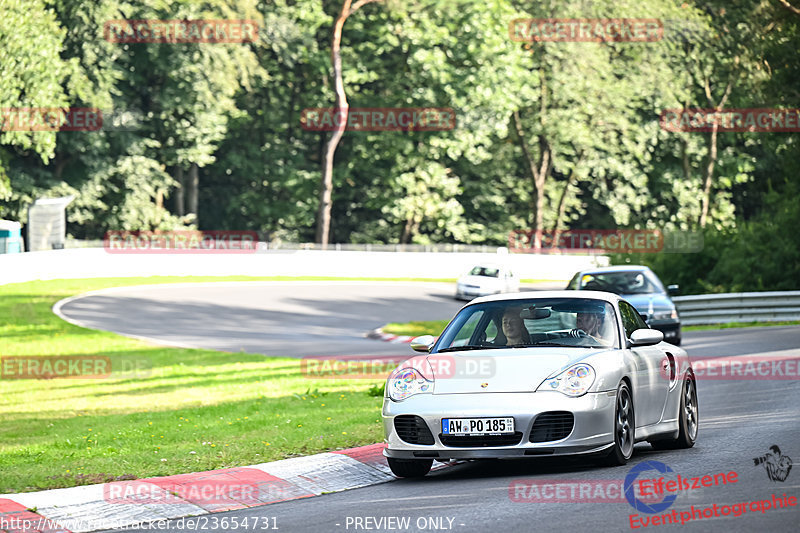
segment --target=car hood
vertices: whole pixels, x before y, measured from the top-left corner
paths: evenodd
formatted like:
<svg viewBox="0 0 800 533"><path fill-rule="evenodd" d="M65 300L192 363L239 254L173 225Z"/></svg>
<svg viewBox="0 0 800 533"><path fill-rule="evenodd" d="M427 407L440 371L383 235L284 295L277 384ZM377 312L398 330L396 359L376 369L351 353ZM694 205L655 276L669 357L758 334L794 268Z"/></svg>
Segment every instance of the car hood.
<svg viewBox="0 0 800 533"><path fill-rule="evenodd" d="M550 376L583 359L611 349L564 348L540 347L538 348L511 348L491 350L478 350L466 352L450 352L429 355L428 360L435 372L434 394L521 392L534 392L543 381Z"/></svg>
<svg viewBox="0 0 800 533"><path fill-rule="evenodd" d="M676 307L669 297L660 293L650 293L648 294L625 294L619 295L624 299L634 306L639 313L650 314L654 312L671 310Z"/></svg>

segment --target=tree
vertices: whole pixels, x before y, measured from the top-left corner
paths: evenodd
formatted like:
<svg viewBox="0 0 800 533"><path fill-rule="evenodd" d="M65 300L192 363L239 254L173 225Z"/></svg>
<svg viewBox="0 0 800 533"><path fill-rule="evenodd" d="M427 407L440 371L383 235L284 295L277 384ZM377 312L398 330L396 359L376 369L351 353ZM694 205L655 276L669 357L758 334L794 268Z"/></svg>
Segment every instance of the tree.
<svg viewBox="0 0 800 533"><path fill-rule="evenodd" d="M12 126L16 114L25 108L64 108L70 103L62 84L69 74L71 65L59 56L64 42L65 31L59 27L55 14L42 0L0 0L0 64L2 71L0 82L0 200L11 200L16 178L8 169L12 159L31 153L36 154L41 161L48 161L54 154L56 142L56 131L30 131L20 130ZM11 216L19 217L19 213L14 209ZM0 216L3 210L0 205Z"/></svg>
<svg viewBox="0 0 800 533"><path fill-rule="evenodd" d="M339 121L327 145L323 160L319 210L317 217L317 241L325 248L329 240L331 209L331 198L333 186L333 165L335 152L346 128L349 108L345 91L342 74L341 45L343 26L348 17L362 6L380 0L357 0L354 5L351 0L343 0L342 8L334 23L331 44L331 61L333 68L335 99L336 104L334 110L339 117Z"/></svg>

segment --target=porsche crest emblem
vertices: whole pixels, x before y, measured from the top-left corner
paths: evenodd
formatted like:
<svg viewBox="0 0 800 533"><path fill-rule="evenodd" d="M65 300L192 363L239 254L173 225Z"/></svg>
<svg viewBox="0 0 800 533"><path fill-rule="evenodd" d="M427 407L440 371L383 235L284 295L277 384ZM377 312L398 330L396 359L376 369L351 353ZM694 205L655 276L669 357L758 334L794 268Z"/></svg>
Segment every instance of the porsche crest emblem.
<svg viewBox="0 0 800 533"><path fill-rule="evenodd" d="M489 382L483 382L485 383L481 383L481 388L487 388L489 384L487 383Z"/></svg>

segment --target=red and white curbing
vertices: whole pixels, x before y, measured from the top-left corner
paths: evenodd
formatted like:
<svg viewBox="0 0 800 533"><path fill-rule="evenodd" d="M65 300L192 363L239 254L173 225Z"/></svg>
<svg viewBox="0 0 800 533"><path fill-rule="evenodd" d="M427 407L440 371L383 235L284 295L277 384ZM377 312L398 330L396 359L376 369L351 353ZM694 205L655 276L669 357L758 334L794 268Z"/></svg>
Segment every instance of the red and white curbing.
<svg viewBox="0 0 800 533"><path fill-rule="evenodd" d="M400 336L392 334L386 333L380 327L369 332L366 336L371 339L380 340L385 342L400 343L410 343L414 337L410 336Z"/></svg>
<svg viewBox="0 0 800 533"><path fill-rule="evenodd" d="M49 533L78 533L131 526L162 520L201 515L264 505L373 485L394 479L383 455L384 443L288 459L251 466L196 473L51 490L39 492L0 495L0 531L41 531ZM241 492L239 498L227 495L222 499L209 498L203 490L221 484L259 487L255 495ZM135 501L126 494L147 494L145 501ZM441 463L434 468L448 466Z"/></svg>

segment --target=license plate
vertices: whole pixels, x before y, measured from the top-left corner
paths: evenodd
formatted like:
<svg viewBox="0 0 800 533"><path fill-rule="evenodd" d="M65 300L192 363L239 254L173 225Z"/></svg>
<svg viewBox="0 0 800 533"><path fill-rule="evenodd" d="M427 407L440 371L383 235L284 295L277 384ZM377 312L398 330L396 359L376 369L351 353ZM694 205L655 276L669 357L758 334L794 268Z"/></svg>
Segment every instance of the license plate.
<svg viewBox="0 0 800 533"><path fill-rule="evenodd" d="M446 418L442 419L442 433L445 435L474 435L497 434L514 434L514 421L513 417L500 417L498 418Z"/></svg>

